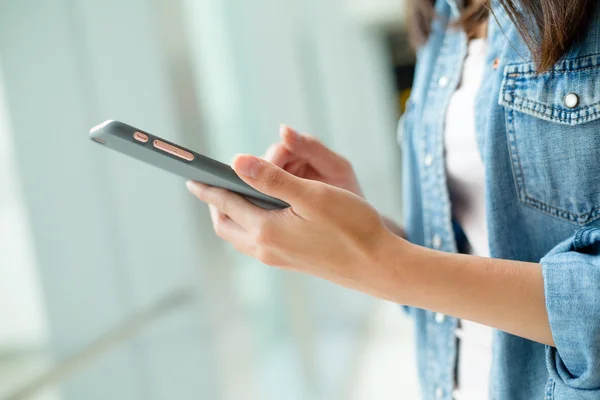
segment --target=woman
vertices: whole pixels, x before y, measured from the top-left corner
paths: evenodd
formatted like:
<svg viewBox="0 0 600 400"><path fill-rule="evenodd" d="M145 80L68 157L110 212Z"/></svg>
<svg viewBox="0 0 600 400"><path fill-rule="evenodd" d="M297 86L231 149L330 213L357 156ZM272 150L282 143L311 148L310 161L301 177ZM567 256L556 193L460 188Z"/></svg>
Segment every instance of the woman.
<svg viewBox="0 0 600 400"><path fill-rule="evenodd" d="M241 251L269 265L302 271L407 307L417 324L418 365L425 399L600 399L600 133L600 14L595 0L492 0L490 4L473 3L461 6L454 0L419 0L415 6L417 36L421 38L414 86L403 127L405 215L404 230L383 218L363 198L350 164L313 138L283 127L281 142L270 149L265 159L244 155L236 158L233 167L243 180L260 191L290 203L289 210L263 211L232 193L190 182L189 189L200 199L209 203L216 233Z"/></svg>

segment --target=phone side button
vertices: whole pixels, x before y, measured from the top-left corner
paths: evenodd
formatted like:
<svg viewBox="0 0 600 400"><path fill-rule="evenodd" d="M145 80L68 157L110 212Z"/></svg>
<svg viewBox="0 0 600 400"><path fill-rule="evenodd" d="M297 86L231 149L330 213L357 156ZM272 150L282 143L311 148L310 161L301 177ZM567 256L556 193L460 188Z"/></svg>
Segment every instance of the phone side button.
<svg viewBox="0 0 600 400"><path fill-rule="evenodd" d="M148 136L145 134L136 131L133 135L134 139L137 141L144 143L148 142Z"/></svg>
<svg viewBox="0 0 600 400"><path fill-rule="evenodd" d="M154 140L154 147L158 149L180 158L189 161L194 161L194 155L187 151L159 140Z"/></svg>

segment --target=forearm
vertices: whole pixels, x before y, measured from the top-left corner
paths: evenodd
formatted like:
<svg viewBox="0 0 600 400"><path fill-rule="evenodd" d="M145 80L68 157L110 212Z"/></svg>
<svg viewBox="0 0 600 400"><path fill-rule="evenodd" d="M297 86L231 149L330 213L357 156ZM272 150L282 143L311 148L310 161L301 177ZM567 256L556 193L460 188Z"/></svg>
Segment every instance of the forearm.
<svg viewBox="0 0 600 400"><path fill-rule="evenodd" d="M398 249L391 259L394 279L389 280L390 287L385 291L395 291L395 300L399 303L443 313L487 325L512 334L549 345L554 346L545 303L544 286L541 264L503 260L440 252L417 246L397 243L393 248Z"/></svg>

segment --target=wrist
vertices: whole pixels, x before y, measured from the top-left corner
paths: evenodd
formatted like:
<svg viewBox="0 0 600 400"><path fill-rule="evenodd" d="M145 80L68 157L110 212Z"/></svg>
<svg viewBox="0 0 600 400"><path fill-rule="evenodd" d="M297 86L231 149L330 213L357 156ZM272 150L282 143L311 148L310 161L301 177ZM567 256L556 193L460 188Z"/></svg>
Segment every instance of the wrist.
<svg viewBox="0 0 600 400"><path fill-rule="evenodd" d="M378 297L401 304L411 305L411 291L417 289L415 285L417 281L415 274L418 270L417 266L421 263L427 249L413 244L398 236L391 231L387 231L379 244L373 265L377 265L377 274L376 291Z"/></svg>

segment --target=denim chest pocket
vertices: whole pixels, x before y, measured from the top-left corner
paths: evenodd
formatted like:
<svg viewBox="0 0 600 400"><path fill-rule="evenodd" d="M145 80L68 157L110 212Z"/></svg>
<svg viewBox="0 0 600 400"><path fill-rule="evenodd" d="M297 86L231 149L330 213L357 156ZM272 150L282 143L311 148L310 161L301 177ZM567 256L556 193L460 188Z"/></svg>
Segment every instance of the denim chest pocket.
<svg viewBox="0 0 600 400"><path fill-rule="evenodd" d="M543 212L578 225L585 225L600 217L600 54L564 60L556 64L551 71L537 75L533 63L514 64L506 67L500 93L499 104L505 107L508 144L515 183L520 201Z"/></svg>

